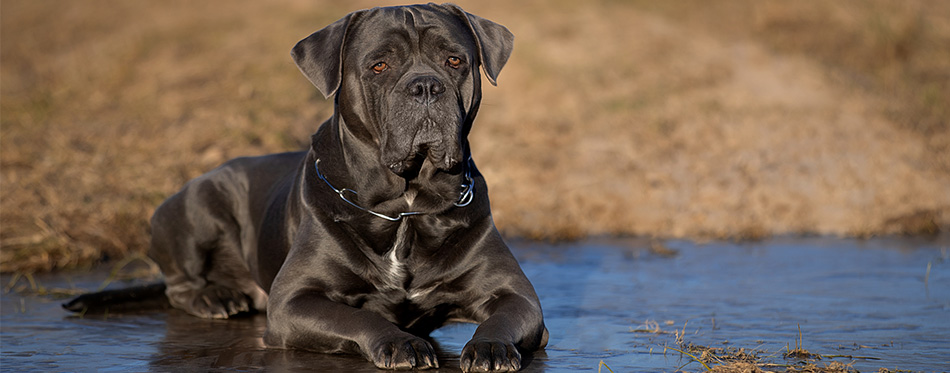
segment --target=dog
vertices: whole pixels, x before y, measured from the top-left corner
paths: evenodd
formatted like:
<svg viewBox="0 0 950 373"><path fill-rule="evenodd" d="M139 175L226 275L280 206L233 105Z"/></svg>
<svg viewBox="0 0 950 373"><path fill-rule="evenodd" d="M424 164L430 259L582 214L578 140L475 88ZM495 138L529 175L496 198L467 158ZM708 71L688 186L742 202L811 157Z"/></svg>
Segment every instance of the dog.
<svg viewBox="0 0 950 373"><path fill-rule="evenodd" d="M492 222L487 186L472 157L467 138L481 102L481 68L492 85L511 54L514 36L501 25L466 12L454 4L431 4L378 8L353 12L298 42L291 54L302 73L328 98L334 98L334 114L318 128L307 151L234 159L195 179L157 208L151 220L152 241L149 253L165 275L164 293L170 305L198 317L222 319L248 312L267 312L267 327L263 340L269 347L303 349L329 353L359 353L382 369L423 369L439 367L434 348L424 337L449 322L480 323L471 340L463 348L460 359L462 371L518 371L523 355L545 347L548 337L538 296ZM73 310L90 306L88 298L66 306Z"/></svg>

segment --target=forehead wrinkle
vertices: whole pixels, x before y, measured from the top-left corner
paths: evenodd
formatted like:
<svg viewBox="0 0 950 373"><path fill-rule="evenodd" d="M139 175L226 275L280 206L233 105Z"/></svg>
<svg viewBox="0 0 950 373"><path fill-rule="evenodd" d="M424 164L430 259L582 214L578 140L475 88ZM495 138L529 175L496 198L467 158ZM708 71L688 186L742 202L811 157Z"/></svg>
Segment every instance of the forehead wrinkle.
<svg viewBox="0 0 950 373"><path fill-rule="evenodd" d="M368 52L367 56L374 58L383 57L398 52L401 47L399 46L406 44L410 38L409 34L402 30L398 30L387 34L381 41L380 46Z"/></svg>
<svg viewBox="0 0 950 373"><path fill-rule="evenodd" d="M368 58L381 57L395 52L403 46L418 45L419 37L412 13L403 7L382 7L372 9L370 14L363 18L358 26L359 34L367 34L371 36L376 36L375 43L377 47L362 54Z"/></svg>
<svg viewBox="0 0 950 373"><path fill-rule="evenodd" d="M418 33L416 17L416 10L413 8L402 6L377 8L377 16L386 19L391 20L392 28L387 34L392 34L397 33L404 37L404 41L412 43L418 42ZM369 23L374 23L371 19Z"/></svg>
<svg viewBox="0 0 950 373"><path fill-rule="evenodd" d="M387 38L382 40L385 44L400 44L408 46L417 51L423 44L436 46L444 50L460 53L460 45L468 44L470 40L469 32L457 22L447 22L447 19L455 19L455 15L434 9L416 6L374 7L363 21L362 26L372 30L374 25L384 24L389 26L389 30L382 32ZM377 48L370 55L378 55L384 53L386 48ZM430 30L448 29L449 33L430 32Z"/></svg>
<svg viewBox="0 0 950 373"><path fill-rule="evenodd" d="M434 9L415 7L408 7L404 9L407 14L408 26L415 31L419 39L426 39L431 35L439 38L435 42L439 45L451 45L460 43L464 43L464 40L451 40L457 38L448 38L441 33L431 33L428 31L443 29L449 30L448 35L457 36L468 35L468 31L457 22L446 21L449 20L455 20L456 16L450 13Z"/></svg>
<svg viewBox="0 0 950 373"><path fill-rule="evenodd" d="M453 40L439 33L424 33L421 38L425 44L436 46L439 50L457 54L466 54L463 46L461 46L462 42L457 40Z"/></svg>

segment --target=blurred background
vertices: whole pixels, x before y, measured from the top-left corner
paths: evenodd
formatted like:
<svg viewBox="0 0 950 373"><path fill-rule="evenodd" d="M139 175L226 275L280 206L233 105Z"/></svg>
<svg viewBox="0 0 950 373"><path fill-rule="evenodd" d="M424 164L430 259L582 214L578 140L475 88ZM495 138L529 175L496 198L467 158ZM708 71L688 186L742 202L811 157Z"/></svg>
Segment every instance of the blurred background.
<svg viewBox="0 0 950 373"><path fill-rule="evenodd" d="M864 237L889 234L932 234L950 229L950 2L937 0L789 1L480 1L458 0L466 10L505 25L516 35L515 49L496 86L485 85L483 104L471 137L475 159L488 180L496 225L509 237L555 240L614 235L696 239L760 239L776 235L820 234ZM234 157L302 149L333 107L297 70L288 53L298 40L353 10L392 3L385 1L330 1L306 0L100 1L4 0L0 8L0 270L7 272L86 267L146 250L149 239L148 219L155 207L189 180Z"/></svg>

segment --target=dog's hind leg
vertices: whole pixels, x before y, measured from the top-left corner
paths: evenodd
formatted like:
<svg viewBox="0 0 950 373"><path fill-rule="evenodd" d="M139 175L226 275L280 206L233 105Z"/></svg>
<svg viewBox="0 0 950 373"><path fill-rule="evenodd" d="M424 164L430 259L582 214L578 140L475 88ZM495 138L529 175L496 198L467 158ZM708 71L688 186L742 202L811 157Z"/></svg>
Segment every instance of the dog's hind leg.
<svg viewBox="0 0 950 373"><path fill-rule="evenodd" d="M248 224L242 224L232 202L227 189L212 176L204 180L198 179L188 185L158 208L152 218L152 242L149 254L161 267L167 287L166 294L171 305L199 317L221 319L254 310L264 310L267 296L256 282L242 254L240 233Z"/></svg>

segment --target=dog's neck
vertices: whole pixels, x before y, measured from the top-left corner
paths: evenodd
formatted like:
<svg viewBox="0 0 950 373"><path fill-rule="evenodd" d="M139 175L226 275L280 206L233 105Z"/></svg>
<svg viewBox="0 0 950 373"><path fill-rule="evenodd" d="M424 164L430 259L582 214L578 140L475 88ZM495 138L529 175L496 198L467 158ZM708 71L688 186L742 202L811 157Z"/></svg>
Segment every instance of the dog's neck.
<svg viewBox="0 0 950 373"><path fill-rule="evenodd" d="M360 194L356 191L348 188L338 188L333 185L320 170L320 160L319 158L314 161L314 169L319 179L325 183L327 187L334 191L343 201L357 209L382 219L394 222L399 221L403 218L409 216L425 214L425 212L419 211L410 211L400 212L395 215L388 215L363 207L354 198ZM470 174L467 170L465 176L465 183L460 185L461 190L458 201L454 203L454 207L464 207L471 203L474 198L474 181ZM408 206L411 208L417 192L411 189L404 194ZM470 158L467 162L471 162Z"/></svg>
<svg viewBox="0 0 950 373"><path fill-rule="evenodd" d="M453 208L462 208L475 196L471 189L474 183L471 174L474 168L469 158L450 173L441 170L425 160L419 169L408 178L397 175L380 162L378 145L374 140L365 138L366 131L353 131L340 115L336 115L320 127L312 140L312 149L319 164L311 164L319 179L320 186L340 196L340 201L353 209L362 210L368 216L397 222L404 216L438 213Z"/></svg>

